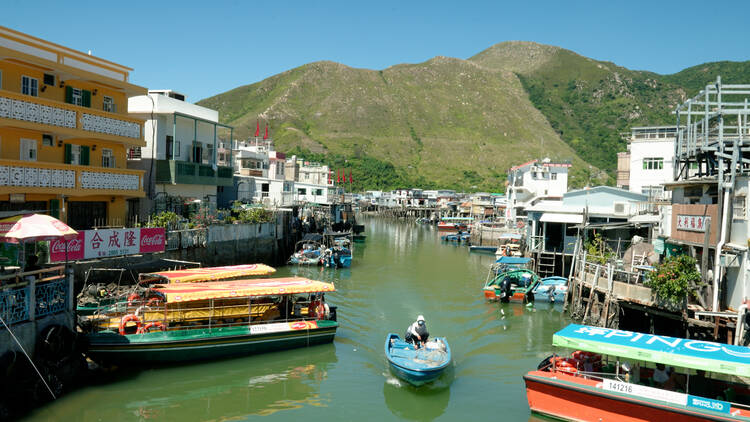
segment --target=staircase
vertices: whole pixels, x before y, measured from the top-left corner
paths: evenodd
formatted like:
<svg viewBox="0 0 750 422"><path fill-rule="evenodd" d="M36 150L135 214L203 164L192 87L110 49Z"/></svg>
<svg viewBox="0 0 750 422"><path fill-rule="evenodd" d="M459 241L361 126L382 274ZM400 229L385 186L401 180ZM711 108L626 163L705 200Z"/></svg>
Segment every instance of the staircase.
<svg viewBox="0 0 750 422"><path fill-rule="evenodd" d="M555 267L556 257L555 253L551 252L540 252L538 256L539 260L538 263L537 272L540 277L544 277L553 276L555 272Z"/></svg>

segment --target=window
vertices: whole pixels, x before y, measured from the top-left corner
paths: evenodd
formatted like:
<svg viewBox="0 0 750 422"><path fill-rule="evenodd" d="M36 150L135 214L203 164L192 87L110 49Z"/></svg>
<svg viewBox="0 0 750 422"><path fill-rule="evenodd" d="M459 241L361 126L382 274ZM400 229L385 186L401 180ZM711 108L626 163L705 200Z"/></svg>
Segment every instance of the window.
<svg viewBox="0 0 750 422"><path fill-rule="evenodd" d="M37 161L37 141L34 139L30 139L20 138L20 160L25 161Z"/></svg>
<svg viewBox="0 0 750 422"><path fill-rule="evenodd" d="M71 91L71 104L82 106L83 102L83 97L82 90L81 90L77 88L72 88Z"/></svg>
<svg viewBox="0 0 750 422"><path fill-rule="evenodd" d="M551 180L557 180L557 173L552 173L550 174Z"/></svg>
<svg viewBox="0 0 750 422"><path fill-rule="evenodd" d="M323 195L323 190L321 189L316 189L314 193L314 195L319 196Z"/></svg>
<svg viewBox="0 0 750 422"><path fill-rule="evenodd" d="M746 196L742 195L738 195L733 198L733 219L744 220L746 219Z"/></svg>
<svg viewBox="0 0 750 422"><path fill-rule="evenodd" d="M173 137L170 135L166 135L166 154L167 160L173 159L174 146L173 142Z"/></svg>
<svg viewBox="0 0 750 422"><path fill-rule="evenodd" d="M304 188L298 188L297 192L299 196L300 195L306 195L306 189Z"/></svg>
<svg viewBox="0 0 750 422"><path fill-rule="evenodd" d="M34 96L38 96L38 79L26 76L22 76L22 94L27 95Z"/></svg>
<svg viewBox="0 0 750 422"><path fill-rule="evenodd" d="M86 90L72 87L70 86L66 86L66 93L65 102L67 103L85 107L91 107L91 91Z"/></svg>
<svg viewBox="0 0 750 422"><path fill-rule="evenodd" d="M643 169L646 170L659 170L663 169L663 163L664 159L660 157L653 157L649 158L644 158L643 161Z"/></svg>
<svg viewBox="0 0 750 422"><path fill-rule="evenodd" d="M283 184L283 192L291 192L292 188L292 183L290 182L286 182L286 180Z"/></svg>
<svg viewBox="0 0 750 422"><path fill-rule="evenodd" d="M116 113L116 107L113 98L108 96L103 96L103 110L106 112Z"/></svg>
<svg viewBox="0 0 750 422"><path fill-rule="evenodd" d="M55 85L55 75L53 74L49 74L45 73L43 77L43 81L44 85L48 85L53 86Z"/></svg>
<svg viewBox="0 0 750 422"><path fill-rule="evenodd" d="M48 134L43 134L42 137L42 145L45 146L54 146L54 135Z"/></svg>
<svg viewBox="0 0 750 422"><path fill-rule="evenodd" d="M81 165L89 165L90 149L88 146L83 146L72 144L65 144L65 155L64 160L66 164Z"/></svg>
<svg viewBox="0 0 750 422"><path fill-rule="evenodd" d="M113 155L113 151L110 149L106 148L102 149L102 162L101 167L114 168L115 166L115 159Z"/></svg>

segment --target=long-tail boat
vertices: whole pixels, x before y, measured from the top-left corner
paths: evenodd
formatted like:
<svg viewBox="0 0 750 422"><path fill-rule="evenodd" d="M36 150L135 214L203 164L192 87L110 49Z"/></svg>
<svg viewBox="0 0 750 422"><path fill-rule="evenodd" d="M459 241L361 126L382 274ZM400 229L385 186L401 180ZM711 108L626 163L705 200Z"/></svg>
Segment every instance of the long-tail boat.
<svg viewBox="0 0 750 422"><path fill-rule="evenodd" d="M537 369L529 372L524 376L529 406L532 411L559 419L573 421L750 421L750 391L747 380L750 375L750 348L694 339L686 339L572 324L553 335L553 346L574 351L568 355L553 355L542 361Z"/></svg>
<svg viewBox="0 0 750 422"><path fill-rule="evenodd" d="M283 278L223 281L215 282L158 284L150 286L139 301L121 302L99 314L89 317L82 328L88 341L88 355L94 360L119 364L131 362L141 363L191 361L249 354L284 349L309 346L332 341L337 329L336 307L328 307L324 301L324 293L335 291L334 284L297 277Z"/></svg>

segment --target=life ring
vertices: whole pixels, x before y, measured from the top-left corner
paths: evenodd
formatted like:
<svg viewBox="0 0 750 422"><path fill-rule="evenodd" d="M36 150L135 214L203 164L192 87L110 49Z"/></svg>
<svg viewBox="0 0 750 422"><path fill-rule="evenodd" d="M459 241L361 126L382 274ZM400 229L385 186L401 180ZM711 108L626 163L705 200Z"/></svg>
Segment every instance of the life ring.
<svg viewBox="0 0 750 422"><path fill-rule="evenodd" d="M525 224L523 221L519 220L516 223L516 227L520 229L523 228L524 228Z"/></svg>
<svg viewBox="0 0 750 422"><path fill-rule="evenodd" d="M136 301L140 301L141 300L141 296L137 293L132 293L127 297L128 306L132 306Z"/></svg>
<svg viewBox="0 0 750 422"><path fill-rule="evenodd" d="M125 335L125 327L128 322L135 322L137 327L136 332L141 331L142 324L140 318L134 314L130 314L122 317L119 327L119 335Z"/></svg>
<svg viewBox="0 0 750 422"><path fill-rule="evenodd" d="M571 374L576 374L578 371L578 364L579 364L577 360L571 358L567 358L557 357L554 363L555 369L558 371L565 372Z"/></svg>
<svg viewBox="0 0 750 422"><path fill-rule="evenodd" d="M137 334L143 334L149 332L152 328L156 327L157 328L161 331L166 331L166 327L162 322L158 321L153 321L155 322L150 322L141 328L138 329Z"/></svg>

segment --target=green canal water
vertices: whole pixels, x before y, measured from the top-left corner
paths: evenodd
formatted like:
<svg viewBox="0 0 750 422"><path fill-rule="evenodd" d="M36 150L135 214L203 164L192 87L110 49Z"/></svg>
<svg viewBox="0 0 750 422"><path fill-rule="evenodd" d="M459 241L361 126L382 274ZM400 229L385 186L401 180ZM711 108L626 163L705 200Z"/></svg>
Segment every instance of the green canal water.
<svg viewBox="0 0 750 422"><path fill-rule="evenodd" d="M329 303L337 305L340 326L333 344L213 362L161 368L130 369L113 375L108 380L77 390L27 416L32 421L209 421L238 421L262 418L269 420L471 420L538 421L542 419L529 413L522 376L550 354L552 334L569 322L560 305L536 304L533 308L515 304L486 304L480 290L493 256L468 253L467 248L441 244L436 229L387 219L365 219L367 243L357 244L352 268L343 270L296 267L279 268L278 276L294 274L334 282L338 292L327 295ZM419 313L425 315L431 335L446 336L453 350L454 366L436 382L415 389L390 375L382 346L389 331L402 334Z"/></svg>

